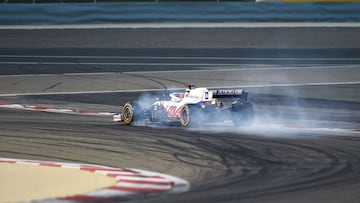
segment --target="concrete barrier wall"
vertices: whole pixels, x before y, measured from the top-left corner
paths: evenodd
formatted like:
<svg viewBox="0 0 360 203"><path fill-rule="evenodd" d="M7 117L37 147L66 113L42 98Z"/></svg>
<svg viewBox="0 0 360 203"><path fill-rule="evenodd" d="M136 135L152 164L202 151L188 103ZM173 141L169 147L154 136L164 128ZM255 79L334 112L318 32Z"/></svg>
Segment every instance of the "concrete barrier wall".
<svg viewBox="0 0 360 203"><path fill-rule="evenodd" d="M287 2L336 2L340 3L351 2L360 2L360 0L280 0L278 1Z"/></svg>
<svg viewBox="0 0 360 203"><path fill-rule="evenodd" d="M319 3L291 3L289 4L276 2L266 3L239 3L235 2L207 3L197 3L193 2L181 3L176 3L171 2L167 3L94 3L50 4L0 4L0 25L28 25L51 24L108 23L166 22L360 22L360 4L356 3L339 3L335 4Z"/></svg>
<svg viewBox="0 0 360 203"><path fill-rule="evenodd" d="M328 3L332 2L343 3L356 2L360 2L360 0L254 0L257 2L319 2Z"/></svg>

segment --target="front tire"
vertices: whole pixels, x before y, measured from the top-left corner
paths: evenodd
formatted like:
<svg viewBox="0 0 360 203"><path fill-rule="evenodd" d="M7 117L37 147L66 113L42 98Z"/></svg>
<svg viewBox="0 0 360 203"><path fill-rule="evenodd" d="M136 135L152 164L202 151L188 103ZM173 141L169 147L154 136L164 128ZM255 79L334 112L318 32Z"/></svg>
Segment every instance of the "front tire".
<svg viewBox="0 0 360 203"><path fill-rule="evenodd" d="M123 122L127 125L129 125L134 122L139 120L140 119L140 115L136 113L136 109L134 109L134 106L129 102L127 102L123 107L121 113L122 118Z"/></svg>

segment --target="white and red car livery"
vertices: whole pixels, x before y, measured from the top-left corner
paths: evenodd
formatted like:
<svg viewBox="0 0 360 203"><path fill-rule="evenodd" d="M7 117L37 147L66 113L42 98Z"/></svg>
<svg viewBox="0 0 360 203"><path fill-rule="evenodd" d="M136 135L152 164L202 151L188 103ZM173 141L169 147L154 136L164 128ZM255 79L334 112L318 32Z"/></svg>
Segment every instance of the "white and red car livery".
<svg viewBox="0 0 360 203"><path fill-rule="evenodd" d="M141 120L147 120L151 122L164 123L178 123L184 126L194 126L203 124L209 122L222 122L226 120L232 120L235 125L251 125L254 119L254 113L252 104L247 101L247 92L240 89L226 89L210 90L206 88L197 88L191 85L183 92L169 93L169 99L163 100L159 99L159 98L147 105L141 105L137 102L130 103L130 101L124 105L120 114L115 114L112 120L122 122L128 125Z"/></svg>

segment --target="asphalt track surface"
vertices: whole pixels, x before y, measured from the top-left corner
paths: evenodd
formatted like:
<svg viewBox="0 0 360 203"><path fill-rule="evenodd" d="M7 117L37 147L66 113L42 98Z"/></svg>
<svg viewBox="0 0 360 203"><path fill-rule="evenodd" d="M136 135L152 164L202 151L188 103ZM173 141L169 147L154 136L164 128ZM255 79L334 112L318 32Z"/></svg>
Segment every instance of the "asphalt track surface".
<svg viewBox="0 0 360 203"><path fill-rule="evenodd" d="M273 54L283 54L292 53L290 58L316 58L315 65L323 67L324 75L317 76L319 81L326 79L330 84L265 87L249 87L249 100L255 104L256 121L253 127L246 128L218 125L207 125L201 128L185 129L175 126L170 127L149 125L129 126L111 122L109 117L72 115L30 111L0 109L0 157L44 160L84 162L111 166L139 168L179 176L191 182L191 190L183 194L149 197L138 202L359 202L360 158L360 141L359 134L356 130L360 129L360 110L359 85L351 75L356 76L360 75L358 60L353 59L359 56L356 48L348 49L338 46L330 50L326 48L281 50L268 48L259 50L241 47L225 49L207 48L202 50L190 48L170 49L171 48L135 49L130 52L88 48L51 49L47 46L30 47L19 49L4 47L0 62L15 62L33 60L40 63L32 64L2 65L1 75L9 75L30 74L52 74L102 72L102 66L90 70L86 65L77 64L75 70L67 64L54 64L55 68L43 68L41 63L52 61L73 62L66 57L62 59L54 56L73 56L84 55L125 56L116 63L125 63L129 56L143 57L135 62L150 63L146 57L205 57L191 59L191 68L186 66L172 66L172 70L187 69L214 70L212 66L198 66L199 63L213 64L211 57L227 57L226 63L233 63L232 68L248 66L249 61L241 62L228 57L247 57L248 51L254 51L254 58L267 58L250 65L262 65L270 63L271 67L295 67L305 73L309 70L297 68L314 66L313 60L291 60L290 65L281 61L272 62ZM139 97L142 92L108 92L106 93L60 94L54 95L23 95L0 98L5 102L29 104L41 104L97 110L118 111L121 104ZM329 69L340 75L348 70L353 74L348 74L341 83L333 83L336 77L326 74ZM131 71L145 71L152 75L151 71L164 71L165 67L150 69L146 65L132 67ZM107 63L109 59L97 58L97 63ZM322 58L342 58L336 61L318 60ZM175 58L171 63L178 63L188 59ZM215 68L221 70L230 68L218 64ZM124 71L120 69L113 69L103 72ZM159 59L150 59L157 63L164 63ZM12 85L5 87L2 91L14 88ZM233 55L233 49L243 50ZM40 57L49 54L52 58ZM177 78L180 82L186 75ZM284 72L293 72L284 68Z"/></svg>

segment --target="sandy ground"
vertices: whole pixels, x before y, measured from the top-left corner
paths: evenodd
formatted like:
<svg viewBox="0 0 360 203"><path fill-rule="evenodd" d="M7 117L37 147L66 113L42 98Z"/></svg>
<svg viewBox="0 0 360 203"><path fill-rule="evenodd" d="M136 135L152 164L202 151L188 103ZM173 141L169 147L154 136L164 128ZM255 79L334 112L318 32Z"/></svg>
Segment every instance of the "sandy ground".
<svg viewBox="0 0 360 203"><path fill-rule="evenodd" d="M115 184L115 179L102 175L90 172L77 170L77 169L62 168L43 166L28 165L18 164L0 163L0 202L8 203L15 202L20 202L45 199L50 198L71 196L73 195L86 193L94 190L113 185Z"/></svg>

